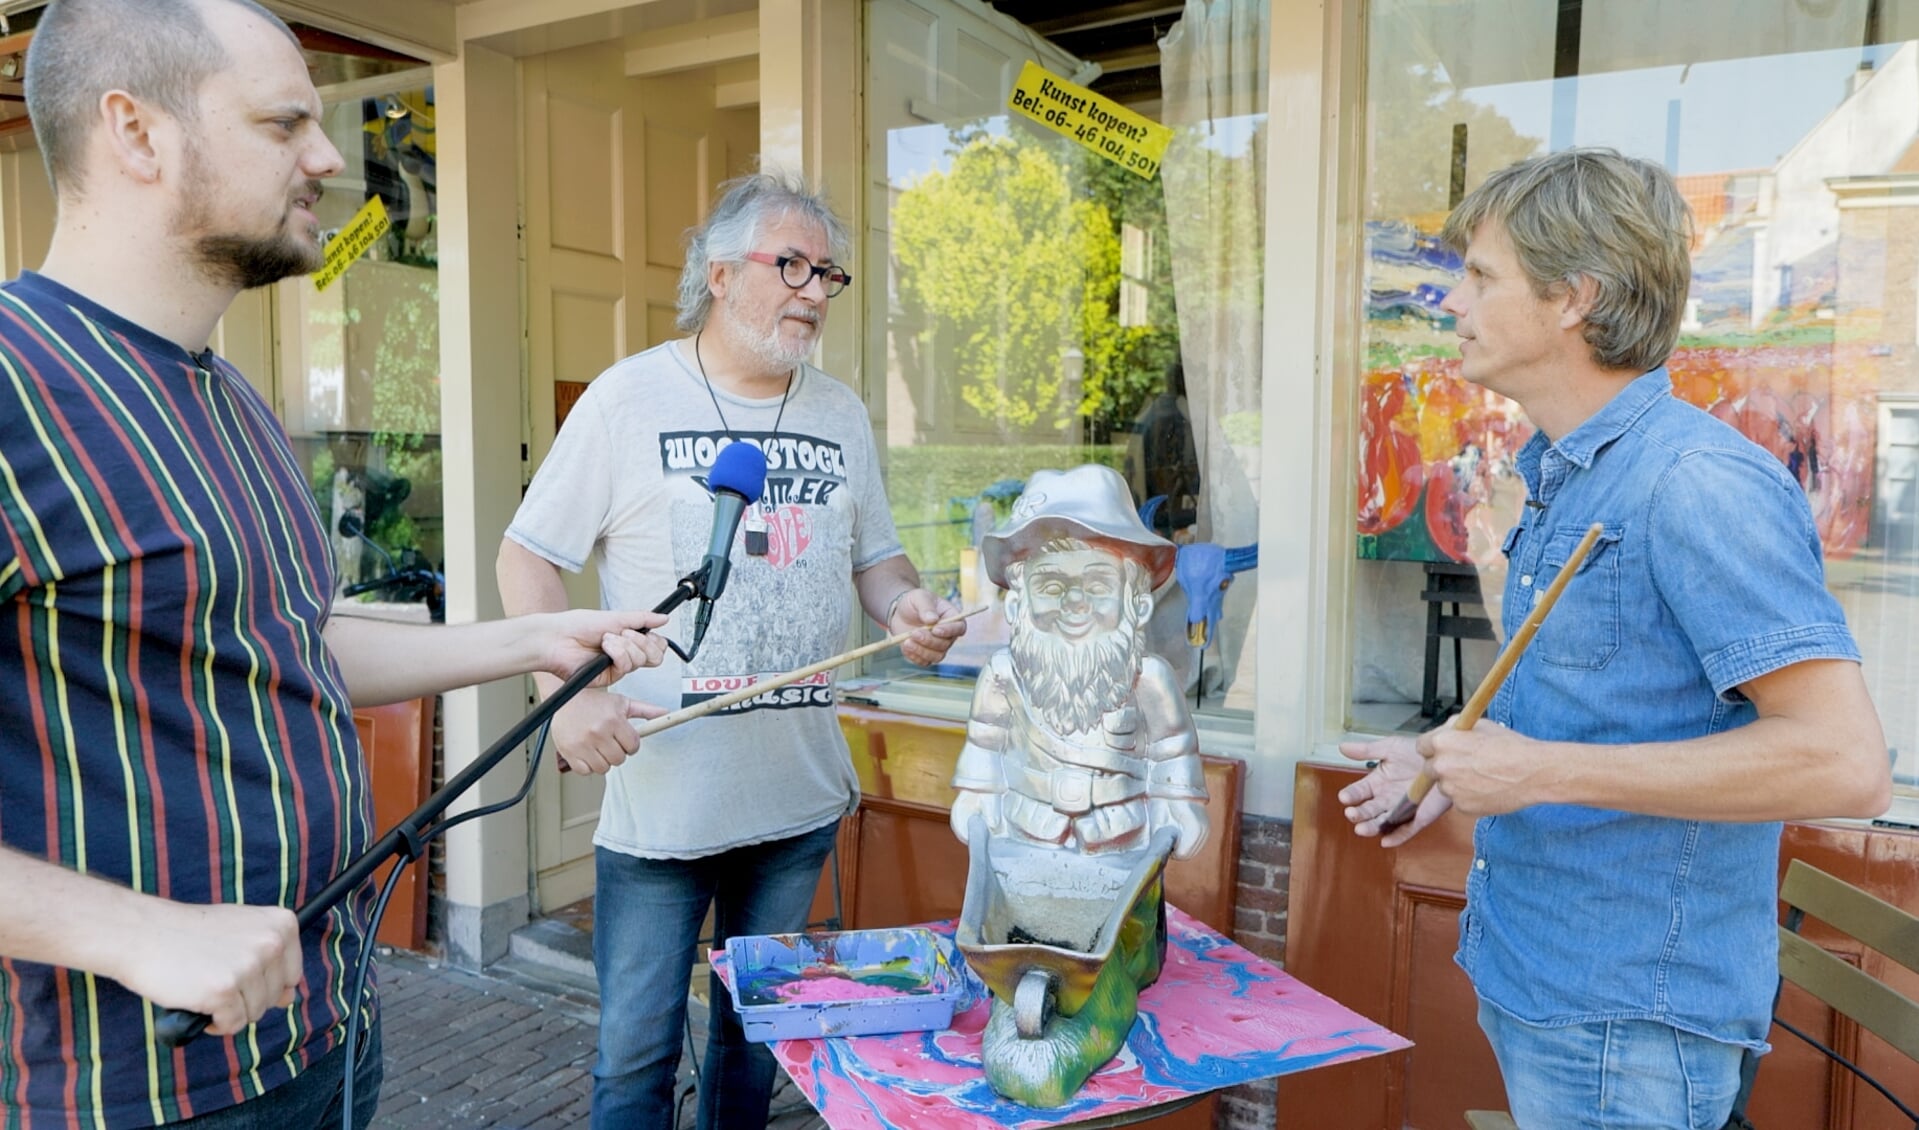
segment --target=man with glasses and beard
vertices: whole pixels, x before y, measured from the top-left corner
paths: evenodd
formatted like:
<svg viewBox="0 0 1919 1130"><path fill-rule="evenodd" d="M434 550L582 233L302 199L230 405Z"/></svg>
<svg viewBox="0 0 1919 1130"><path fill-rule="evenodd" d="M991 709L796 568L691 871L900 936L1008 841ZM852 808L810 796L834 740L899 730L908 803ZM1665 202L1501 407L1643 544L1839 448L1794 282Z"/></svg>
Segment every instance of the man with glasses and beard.
<svg viewBox="0 0 1919 1130"><path fill-rule="evenodd" d="M1175 857L1190 858L1207 837L1206 793L1194 729L1170 664L1146 649L1145 629L1154 605L1153 593L1172 574L1175 545L1147 530L1133 509L1125 481L1111 468L1087 465L1064 472L1035 472L1005 528L982 539L988 576L1007 591L1006 612L1012 632L1008 648L994 655L978 681L965 742L956 767L951 827L963 842L977 813L991 833L1096 855L1144 847L1158 826L1176 828Z"/></svg>
<svg viewBox="0 0 1919 1130"><path fill-rule="evenodd" d="M537 670L567 675L604 650L618 675L662 656L654 614L583 612L449 628L331 617L331 542L279 422L242 376L207 346L216 324L239 291L314 270L323 261L313 206L342 159L320 126L321 104L292 31L250 0L53 0L35 30L26 64L26 99L59 207L45 264L0 287L0 598L9 626L0 657L0 979L0 1107L27 1125L250 1127L340 1126L346 1072L354 1072L354 1125L371 1122L382 1073L377 1008L347 998L348 974L369 942L365 890L302 937L292 911L371 841L369 779L351 711ZM159 1008L209 1015L208 1035L177 1050L154 1046ZM352 1011L369 1014L358 1050L342 1046Z"/></svg>
<svg viewBox="0 0 1919 1130"><path fill-rule="evenodd" d="M595 379L569 413L502 542L496 570L507 611L550 611L568 606L562 574L594 561L606 607L649 607L702 562L714 513L705 478L726 445L749 442L766 455L765 494L745 515L732 548L729 580L698 649L610 692L584 693L554 716L553 742L574 770L608 774L595 841L594 953L602 1016L592 1109L592 1126L665 1130L675 1124L674 1086L695 949L710 905L716 948L730 936L787 933L803 927L841 816L854 810L860 794L827 674L656 735L635 759L634 699L686 706L841 652L856 607L892 634L911 632L902 654L921 666L937 662L963 630L961 622L932 626L958 610L923 587L894 530L867 410L855 391L809 364L831 300L853 281L842 266L848 233L823 199L798 182L763 173L724 184L705 222L690 234L680 286L678 327L690 335L625 358ZM769 1050L746 1040L728 991L711 977L712 1018L700 1081L699 1127L764 1127L776 1068ZM680 640L696 613L678 613Z"/></svg>

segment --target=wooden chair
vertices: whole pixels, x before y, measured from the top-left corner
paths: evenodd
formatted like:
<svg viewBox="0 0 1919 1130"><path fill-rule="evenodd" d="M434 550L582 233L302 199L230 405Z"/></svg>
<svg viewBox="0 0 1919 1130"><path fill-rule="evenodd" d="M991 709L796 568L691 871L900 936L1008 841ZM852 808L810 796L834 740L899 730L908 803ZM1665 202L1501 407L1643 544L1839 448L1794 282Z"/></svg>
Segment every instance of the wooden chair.
<svg viewBox="0 0 1919 1130"><path fill-rule="evenodd" d="M1919 1004L1864 968L1845 962L1798 933L1808 914L1908 970L1919 972L1919 918L1799 860L1791 860L1780 894L1788 909L1786 923L1779 928L1781 986L1790 981L1906 1056L1919 1062ZM1844 1067L1891 1102L1919 1130L1919 1113L1859 1065L1775 1014L1774 1023ZM1757 1057L1748 1057L1740 1094L1727 1128L1747 1126L1744 1113L1754 1080ZM1504 1113L1473 1111L1465 1115L1472 1130L1511 1130L1516 1124Z"/></svg>
<svg viewBox="0 0 1919 1130"><path fill-rule="evenodd" d="M1797 859L1791 862L1780 894L1788 909L1786 924L1780 928L1781 984L1791 982L1877 1036L1906 1057L1919 1062L1919 1004L1864 968L1844 961L1798 934L1807 914L1911 971L1919 972L1919 918ZM1919 1101L1919 1093L1901 1099L1864 1069L1825 1044L1776 1015L1774 1023L1847 1069L1882 1095L1919 1129L1919 1115L1909 1103ZM1754 1063L1750 1060L1734 1117L1743 1112L1751 1089Z"/></svg>

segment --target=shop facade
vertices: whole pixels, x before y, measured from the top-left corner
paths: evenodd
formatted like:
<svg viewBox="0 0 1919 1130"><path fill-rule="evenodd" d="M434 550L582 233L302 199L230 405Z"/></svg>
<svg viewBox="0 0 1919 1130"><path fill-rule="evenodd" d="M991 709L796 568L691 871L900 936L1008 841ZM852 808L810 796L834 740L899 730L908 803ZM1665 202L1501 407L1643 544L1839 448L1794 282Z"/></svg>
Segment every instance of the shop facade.
<svg viewBox="0 0 1919 1130"><path fill-rule="evenodd" d="M341 533L342 580L414 579L369 592L384 612L419 616L434 574L447 621L499 616L492 566L501 533L577 391L615 359L670 337L681 242L718 183L763 161L822 183L856 234L852 289L834 303L818 361L867 402L902 538L930 585L970 606L995 603L975 549L1034 470L1097 461L1116 467L1174 541L1223 546L1238 569L1162 592L1153 632L1180 669L1215 779L1235 794L1211 885L1238 940L1420 1043L1409 1056L1228 1096L1221 1117L1241 1125L1453 1126L1466 1106L1500 1106L1450 947L1467 854L1464 825L1441 825L1393 857L1351 841L1329 796L1349 774L1338 740L1440 723L1492 662L1503 572L1499 538L1522 502L1511 459L1530 432L1515 408L1460 382L1450 321L1437 307L1460 264L1434 237L1449 207L1496 167L1545 150L1599 143L1658 160L1677 173L1697 216L1694 298L1672 367L1677 393L1739 426L1798 476L1818 516L1830 580L1860 640L1902 794L1889 819L1919 825L1919 707L1910 691L1919 627L1919 5L1894 0L1717 0L1660 10L1602 0L1352 0L1076 5L960 0L411 0L269 3L302 30L347 167L322 204L334 228L378 197L394 230L330 288L296 280L241 298L216 342L277 405L329 522L355 514L365 535ZM842 676L843 716L869 802L842 841L841 875L854 924L957 909L941 811L976 668L1005 629L990 611L940 673L881 662ZM598 783L545 771L530 803L448 835L435 938L454 961L483 965L529 920L589 895ZM1174 133L1150 178L1012 104L1028 63ZM1794 827L1787 843L1895 901L1914 898L1915 832L1860 824ZM53 213L28 133L0 126L0 253L9 275L38 262ZM442 776L452 777L528 709L518 682L454 693L438 703ZM1831 1125L1873 1125L1866 1099L1818 1091ZM467 807L510 797L521 769L493 773ZM919 846L911 871L887 844Z"/></svg>

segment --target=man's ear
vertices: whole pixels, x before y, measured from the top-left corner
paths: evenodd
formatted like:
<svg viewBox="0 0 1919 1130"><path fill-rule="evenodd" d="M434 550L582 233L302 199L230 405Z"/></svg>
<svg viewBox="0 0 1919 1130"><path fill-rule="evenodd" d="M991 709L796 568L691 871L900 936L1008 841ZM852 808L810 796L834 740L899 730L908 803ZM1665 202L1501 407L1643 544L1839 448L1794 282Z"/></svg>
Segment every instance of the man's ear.
<svg viewBox="0 0 1919 1130"><path fill-rule="evenodd" d="M730 279L728 270L729 264L719 262L709 261L707 267L707 281L710 294L717 299L725 299Z"/></svg>
<svg viewBox="0 0 1919 1130"><path fill-rule="evenodd" d="M170 119L163 119L149 106L125 91L111 90L102 95L97 107L97 119L103 129L104 141L116 170L140 183L151 184L160 180L165 165L161 135L174 128Z"/></svg>
<svg viewBox="0 0 1919 1130"><path fill-rule="evenodd" d="M1020 623L1021 610L1019 597L1017 588L1008 588L1003 604L1003 614L1008 624Z"/></svg>
<svg viewBox="0 0 1919 1130"><path fill-rule="evenodd" d="M1560 326L1564 329L1573 329L1588 319L1597 301L1598 283L1592 277L1581 274L1573 284L1562 283Z"/></svg>

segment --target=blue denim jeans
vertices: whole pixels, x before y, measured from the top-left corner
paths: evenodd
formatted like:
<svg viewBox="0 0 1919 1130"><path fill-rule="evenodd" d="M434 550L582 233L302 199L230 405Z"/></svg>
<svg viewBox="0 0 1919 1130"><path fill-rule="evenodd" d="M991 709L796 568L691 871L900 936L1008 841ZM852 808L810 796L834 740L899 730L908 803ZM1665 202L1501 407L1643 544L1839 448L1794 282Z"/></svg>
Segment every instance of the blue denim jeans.
<svg viewBox="0 0 1919 1130"><path fill-rule="evenodd" d="M180 1122L168 1124L168 1130L341 1130L343 1087L349 1056L344 1044L332 1050L293 1079L250 1100ZM383 1055L380 1023L377 1013L372 1024L360 1030L361 1055L357 1057L354 1080L354 1130L363 1130L371 1124L377 1107L383 1079Z"/></svg>
<svg viewBox="0 0 1919 1130"><path fill-rule="evenodd" d="M1496 1055L1508 1095L1509 1112L1521 1130L1722 1130L1739 1087L1743 1049L1652 1021L1607 1021L1558 1027L1535 1026L1516 1019L1481 999L1478 1020Z"/></svg>
<svg viewBox="0 0 1919 1130"><path fill-rule="evenodd" d="M837 834L837 822L811 832L689 860L644 859L601 848L596 851L594 955L601 996L601 1016L591 1115L593 1130L671 1130L675 1123L674 1081L682 1044L690 976L708 903L714 906L716 949L730 936L793 932L804 928L822 867ZM707 1047L702 1055L698 1126L702 1130L764 1127L777 1067L768 1048L747 1042L727 991L715 975L708 984L711 1006Z"/></svg>

